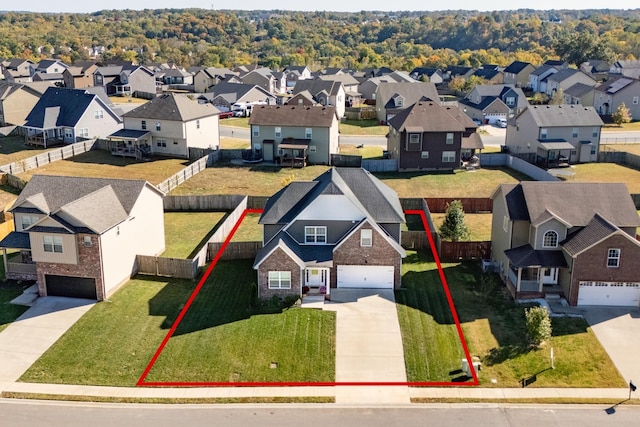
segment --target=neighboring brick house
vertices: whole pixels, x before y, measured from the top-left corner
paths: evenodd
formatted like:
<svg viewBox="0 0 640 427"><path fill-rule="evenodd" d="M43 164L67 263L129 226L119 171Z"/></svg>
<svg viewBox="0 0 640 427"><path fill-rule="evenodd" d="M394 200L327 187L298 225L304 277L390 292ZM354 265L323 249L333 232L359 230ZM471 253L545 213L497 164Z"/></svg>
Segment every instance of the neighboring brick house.
<svg viewBox="0 0 640 427"><path fill-rule="evenodd" d="M640 80L624 77L616 77L611 78L595 87L593 105L597 112L602 115L612 115L623 102L628 109L633 120L640 120Z"/></svg>
<svg viewBox="0 0 640 427"><path fill-rule="evenodd" d="M519 61L514 61L504 69L504 85L511 85L517 88L524 88L529 86L529 76L536 68L531 64L527 62Z"/></svg>
<svg viewBox="0 0 640 427"><path fill-rule="evenodd" d="M38 145L46 147L58 144L68 144L92 138L104 137L117 130L122 128L122 120L98 95L91 93L84 89L72 89L53 87L49 87L40 98L27 116L21 128L25 136L25 143L33 145Z"/></svg>
<svg viewBox="0 0 640 427"><path fill-rule="evenodd" d="M311 164L331 164L331 154L338 154L339 139L338 120L333 106L303 106L297 105L272 106L262 105L254 106L249 123L251 130L251 149L255 158L270 162L275 162L288 165L302 166L307 162Z"/></svg>
<svg viewBox="0 0 640 427"><path fill-rule="evenodd" d="M312 181L302 182L294 181L269 199L259 222L263 227L263 245L254 262L254 267L258 272L258 297L263 298L278 296L310 294L330 295L332 288L376 288L399 289L401 284L401 264L405 254L400 244L401 224L405 222L403 211L396 193L364 169L354 168L332 168Z"/></svg>
<svg viewBox="0 0 640 427"><path fill-rule="evenodd" d="M482 149L483 145L480 137L476 132L477 127L469 117L456 107L443 107L433 101L422 101L416 103L397 114L389 121L389 131L387 139L387 149L390 158L398 160L398 171L433 170L451 170L460 168L463 158L467 159L474 155L476 150Z"/></svg>
<svg viewBox="0 0 640 427"><path fill-rule="evenodd" d="M511 153L532 163L539 163L545 166L553 166L563 161L568 163L587 162L596 162L603 123L593 107L587 107L580 105L565 105L554 105L530 106L513 119L508 121L505 143Z"/></svg>
<svg viewBox="0 0 640 427"><path fill-rule="evenodd" d="M188 95L168 93L163 94L140 106L122 115L124 122L124 128L109 135L111 153L115 155L139 158L156 155L184 158L190 158L189 148L214 149L219 148L219 110L211 104L199 102Z"/></svg>
<svg viewBox="0 0 640 427"><path fill-rule="evenodd" d="M40 296L61 296L105 300L122 284L129 280L137 271L136 255L158 255L165 250L164 227L163 194L157 188L145 181L34 175L25 187L11 209L15 230L1 241L7 278L19 280L36 280ZM7 254L7 249L17 249L20 253L13 256Z"/></svg>
<svg viewBox="0 0 640 427"><path fill-rule="evenodd" d="M595 305L638 306L640 299L640 272L637 267L640 257L640 241L636 240L636 231L640 221L634 204L625 185L620 183L589 183L524 181L519 184L503 184L493 193L492 246L492 259L499 264L500 274L514 298L536 298L550 294L563 294L571 305Z"/></svg>
<svg viewBox="0 0 640 427"><path fill-rule="evenodd" d="M379 121L386 123L401 111L419 101L428 101L439 102L439 96L435 84L428 82L402 83L380 82L376 89L375 96L376 114Z"/></svg>

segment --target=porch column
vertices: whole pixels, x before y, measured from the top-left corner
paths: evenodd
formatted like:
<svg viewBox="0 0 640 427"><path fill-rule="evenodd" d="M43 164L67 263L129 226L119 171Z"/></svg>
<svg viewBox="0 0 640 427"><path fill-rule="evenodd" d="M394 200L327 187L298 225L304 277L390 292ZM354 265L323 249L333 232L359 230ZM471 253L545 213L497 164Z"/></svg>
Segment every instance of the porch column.
<svg viewBox="0 0 640 427"><path fill-rule="evenodd" d="M537 276L538 280L539 288L538 292L542 293L543 291L543 279L544 275L540 273L543 271L544 271L544 267L539 267L538 270Z"/></svg>
<svg viewBox="0 0 640 427"><path fill-rule="evenodd" d="M5 273L5 280L6 278L6 274L8 271L7 264L7 253L6 248L3 247L2 249L3 255L3 261Z"/></svg>
<svg viewBox="0 0 640 427"><path fill-rule="evenodd" d="M520 292L521 276L521 274L522 268L518 268L517 279L516 288L516 292Z"/></svg>

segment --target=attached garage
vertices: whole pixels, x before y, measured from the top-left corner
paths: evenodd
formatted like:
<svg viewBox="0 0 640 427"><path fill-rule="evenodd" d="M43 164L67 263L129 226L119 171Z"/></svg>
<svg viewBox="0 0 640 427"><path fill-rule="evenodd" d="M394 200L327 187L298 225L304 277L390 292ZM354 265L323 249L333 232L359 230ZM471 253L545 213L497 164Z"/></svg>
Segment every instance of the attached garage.
<svg viewBox="0 0 640 427"><path fill-rule="evenodd" d="M337 267L337 288L358 288L381 289L394 289L394 266L378 266L356 265L343 265Z"/></svg>
<svg viewBox="0 0 640 427"><path fill-rule="evenodd" d="M48 296L59 296L77 298L92 299L97 300L96 280L93 278L73 277L67 276L49 275L45 275L45 281Z"/></svg>
<svg viewBox="0 0 640 427"><path fill-rule="evenodd" d="M581 281L579 285L579 291L577 304L581 306L623 306L638 307L640 299L640 283L636 282L599 282Z"/></svg>

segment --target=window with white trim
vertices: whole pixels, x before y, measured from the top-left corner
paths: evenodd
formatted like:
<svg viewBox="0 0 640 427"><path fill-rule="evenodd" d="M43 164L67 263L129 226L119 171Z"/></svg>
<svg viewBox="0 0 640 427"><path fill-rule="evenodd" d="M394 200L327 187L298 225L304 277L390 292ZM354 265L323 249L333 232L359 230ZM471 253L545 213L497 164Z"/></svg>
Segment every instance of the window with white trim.
<svg viewBox="0 0 640 427"><path fill-rule="evenodd" d="M454 134L452 133L447 133L446 136L446 144L449 145L453 144L454 140Z"/></svg>
<svg viewBox="0 0 640 427"><path fill-rule="evenodd" d="M57 236L45 235L43 237L44 251L48 252L63 253L63 244L61 236Z"/></svg>
<svg viewBox="0 0 640 427"><path fill-rule="evenodd" d="M166 141L166 140L159 139L155 142L157 142L157 147L165 147L167 146Z"/></svg>
<svg viewBox="0 0 640 427"><path fill-rule="evenodd" d="M146 130L147 129L147 125L146 120L141 120L141 128L142 130Z"/></svg>
<svg viewBox="0 0 640 427"><path fill-rule="evenodd" d="M578 136L578 128L576 127L575 126L572 130L572 136L573 138L577 138Z"/></svg>
<svg viewBox="0 0 640 427"><path fill-rule="evenodd" d="M637 105L639 102L639 98L638 96L634 96L632 102L633 105Z"/></svg>
<svg viewBox="0 0 640 427"><path fill-rule="evenodd" d="M546 140L548 135L548 130L545 128L541 128L540 131L540 139L542 140Z"/></svg>
<svg viewBox="0 0 640 427"><path fill-rule="evenodd" d="M615 268L619 267L620 257L621 250L617 248L610 248L608 250L607 263L607 267L614 268Z"/></svg>
<svg viewBox="0 0 640 427"><path fill-rule="evenodd" d="M422 151L421 154L421 158L424 159L428 159L429 157L429 151Z"/></svg>
<svg viewBox="0 0 640 427"><path fill-rule="evenodd" d="M104 111L100 109L101 110L96 110L94 113L94 118L97 119L102 119L104 116Z"/></svg>
<svg viewBox="0 0 640 427"><path fill-rule="evenodd" d="M199 129L200 129L200 120L196 120L196 128Z"/></svg>
<svg viewBox="0 0 640 427"><path fill-rule="evenodd" d="M268 271L268 278L269 282L268 285L269 289L291 289L291 271Z"/></svg>
<svg viewBox="0 0 640 427"><path fill-rule="evenodd" d="M444 163L448 163L455 162L456 158L456 152L454 151L443 151L442 156L442 162Z"/></svg>
<svg viewBox="0 0 640 427"><path fill-rule="evenodd" d="M408 136L406 150L409 151L420 151L422 147L421 146L421 134L419 133L409 133Z"/></svg>
<svg viewBox="0 0 640 427"><path fill-rule="evenodd" d="M305 138L308 139L312 139L312 128L305 128Z"/></svg>
<svg viewBox="0 0 640 427"><path fill-rule="evenodd" d="M507 106L511 106L515 105L515 97L513 96L510 96L506 97L506 104Z"/></svg>
<svg viewBox="0 0 640 427"><path fill-rule="evenodd" d="M64 137L68 139L71 138L73 138L73 129L69 128L65 128L64 131Z"/></svg>
<svg viewBox="0 0 640 427"><path fill-rule="evenodd" d="M275 127L275 138L280 138L282 133L281 128L282 127Z"/></svg>
<svg viewBox="0 0 640 427"><path fill-rule="evenodd" d="M592 130L592 137L598 137L599 133L599 127L593 127Z"/></svg>
<svg viewBox="0 0 640 427"><path fill-rule="evenodd" d="M310 145L309 148L309 152L311 153L315 153L317 149L315 145Z"/></svg>
<svg viewBox="0 0 640 427"><path fill-rule="evenodd" d="M258 137L260 134L260 127L255 125L253 126L252 127L252 134L254 137Z"/></svg>
<svg viewBox="0 0 640 427"><path fill-rule="evenodd" d="M550 230L544 233L542 244L543 248L556 248L558 244L558 235L554 230Z"/></svg>
<svg viewBox="0 0 640 427"><path fill-rule="evenodd" d="M370 229L362 229L360 235L360 245L363 247L371 247L372 245L372 230Z"/></svg>
<svg viewBox="0 0 640 427"><path fill-rule="evenodd" d="M305 226L305 243L327 243L327 226Z"/></svg>
<svg viewBox="0 0 640 427"><path fill-rule="evenodd" d="M507 216L504 216L503 219L503 229L505 232L509 232L508 231L509 220Z"/></svg>
<svg viewBox="0 0 640 427"><path fill-rule="evenodd" d="M88 128L80 128L78 131L78 135L79 137L88 138L89 134Z"/></svg>
<svg viewBox="0 0 640 427"><path fill-rule="evenodd" d="M161 131L161 123L158 121L156 121L155 126L156 131Z"/></svg>
<svg viewBox="0 0 640 427"><path fill-rule="evenodd" d="M29 215L22 215L21 218L21 230L24 230L34 224L38 221L38 217Z"/></svg>

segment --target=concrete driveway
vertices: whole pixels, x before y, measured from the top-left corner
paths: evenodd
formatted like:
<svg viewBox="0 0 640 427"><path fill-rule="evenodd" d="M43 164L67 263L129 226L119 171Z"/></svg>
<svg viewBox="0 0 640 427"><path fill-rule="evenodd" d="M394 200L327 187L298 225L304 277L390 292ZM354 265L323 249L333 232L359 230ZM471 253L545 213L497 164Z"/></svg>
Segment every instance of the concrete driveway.
<svg viewBox="0 0 640 427"><path fill-rule="evenodd" d="M33 306L3 331L0 335L0 392L4 390L9 384L19 379L22 374L84 314L94 305L96 301L80 299L57 297L43 297L36 300Z"/></svg>
<svg viewBox="0 0 640 427"><path fill-rule="evenodd" d="M640 385L640 308L608 307L589 307L583 309L583 315L625 380L628 381L632 380L636 385Z"/></svg>
<svg viewBox="0 0 640 427"><path fill-rule="evenodd" d="M365 289L337 289L331 291L331 302L324 304L323 310L336 311L336 383L378 383L403 382L407 381L403 347L394 294L393 290ZM378 386L341 386L336 388L336 403L344 404L385 403L406 404L410 403L408 387L380 385Z"/></svg>

